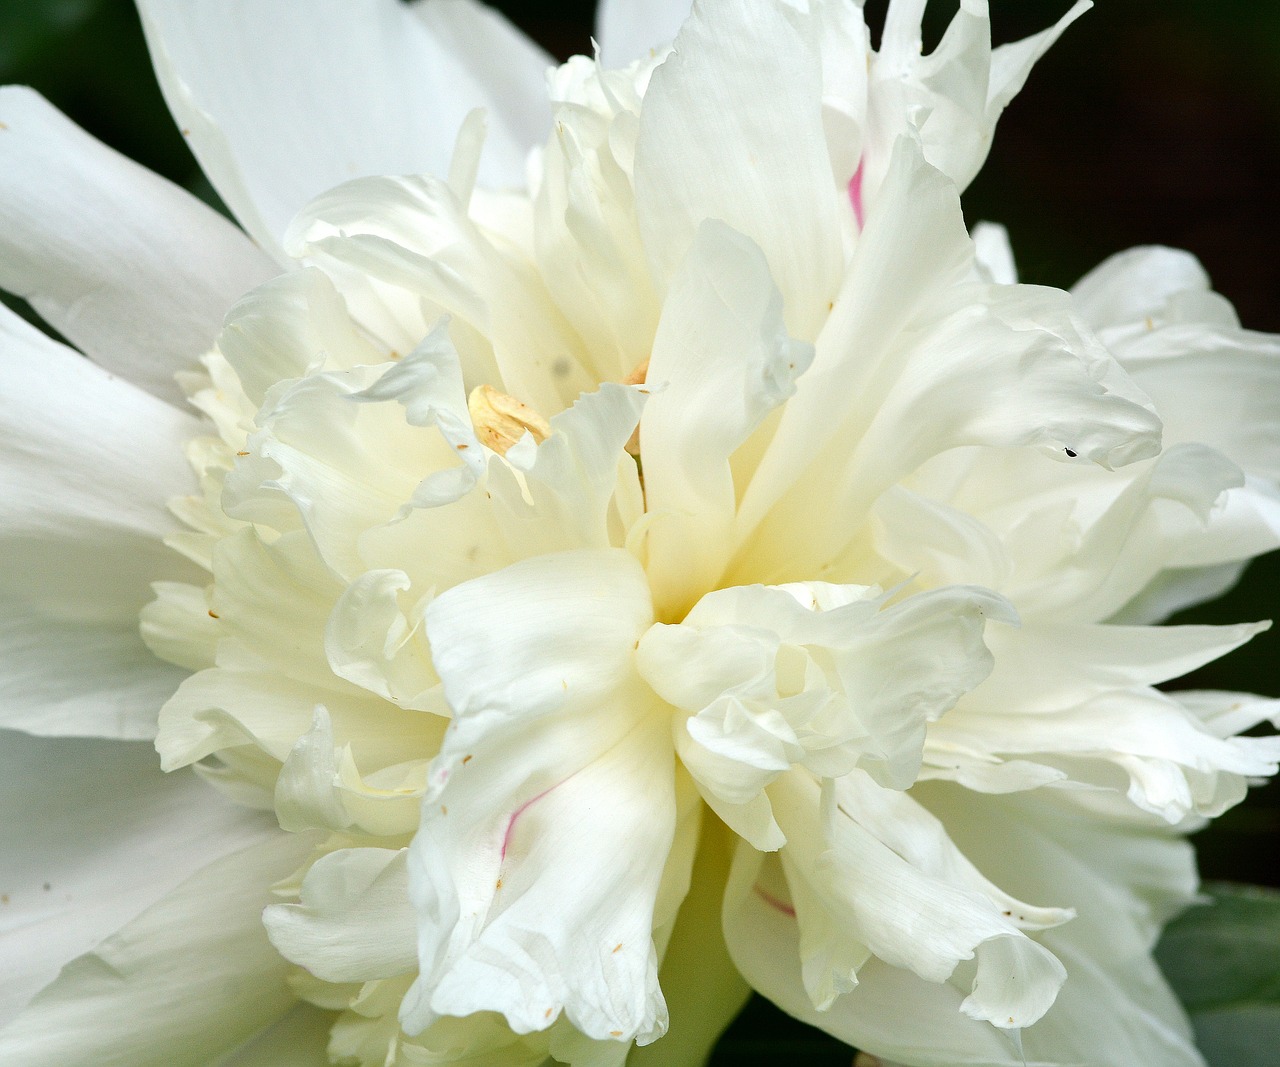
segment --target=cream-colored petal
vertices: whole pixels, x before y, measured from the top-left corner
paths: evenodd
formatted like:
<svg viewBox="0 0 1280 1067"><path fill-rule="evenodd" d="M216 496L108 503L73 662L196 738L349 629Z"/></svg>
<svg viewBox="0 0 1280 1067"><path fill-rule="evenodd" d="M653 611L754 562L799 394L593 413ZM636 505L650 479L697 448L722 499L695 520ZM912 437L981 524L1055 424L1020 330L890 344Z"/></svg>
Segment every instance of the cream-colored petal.
<svg viewBox="0 0 1280 1067"><path fill-rule="evenodd" d="M672 279L654 341L645 383L654 393L641 422L640 446L645 478L646 509L657 517L648 537L648 569L659 615L679 618L690 605L682 600L690 591L714 587L727 561L737 501L730 459L764 420L788 399L814 356L811 344L793 341L786 332L782 299L758 245L716 220L701 223L688 255Z"/></svg>
<svg viewBox="0 0 1280 1067"><path fill-rule="evenodd" d="M660 706L647 692L631 664L635 643L652 617L643 575L633 558L618 550L541 556L447 591L431 605L426 619L436 662L455 718L430 775L421 828L410 851L410 884L418 914L422 976L405 1001L401 1020L415 1033L441 1016L499 1010L518 1033L544 1030L563 1012L577 1029L595 1040L652 1041L667 1028L652 937L656 897L676 824L673 752Z"/></svg>
<svg viewBox="0 0 1280 1067"><path fill-rule="evenodd" d="M772 0L718 0L698 7L681 29L674 51L651 78L641 115L635 167L637 217L660 290L665 287L705 219L718 218L759 245L782 296L788 330L805 341L814 339L838 288L841 263L841 218L830 166L821 113L822 86L815 42Z"/></svg>

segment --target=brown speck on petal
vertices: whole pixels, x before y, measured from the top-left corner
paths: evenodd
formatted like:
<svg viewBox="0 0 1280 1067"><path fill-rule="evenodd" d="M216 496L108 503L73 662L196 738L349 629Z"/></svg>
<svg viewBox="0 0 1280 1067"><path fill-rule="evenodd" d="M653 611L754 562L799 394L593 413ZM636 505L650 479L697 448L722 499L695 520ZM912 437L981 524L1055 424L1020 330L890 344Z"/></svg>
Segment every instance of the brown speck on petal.
<svg viewBox="0 0 1280 1067"><path fill-rule="evenodd" d="M616 1037L621 1037L623 1032L619 1030L610 1031L611 1036Z"/></svg>
<svg viewBox="0 0 1280 1067"><path fill-rule="evenodd" d="M621 950L623 946L622 943L618 943L611 952L615 954Z"/></svg>
<svg viewBox="0 0 1280 1067"><path fill-rule="evenodd" d="M461 761L464 766L473 759L473 754L468 754Z"/></svg>
<svg viewBox="0 0 1280 1067"><path fill-rule="evenodd" d="M522 402L487 385L482 385L475 388L468 397L468 408L477 436L480 441L499 454L504 456L528 431L539 444L553 433L549 423L535 410Z"/></svg>

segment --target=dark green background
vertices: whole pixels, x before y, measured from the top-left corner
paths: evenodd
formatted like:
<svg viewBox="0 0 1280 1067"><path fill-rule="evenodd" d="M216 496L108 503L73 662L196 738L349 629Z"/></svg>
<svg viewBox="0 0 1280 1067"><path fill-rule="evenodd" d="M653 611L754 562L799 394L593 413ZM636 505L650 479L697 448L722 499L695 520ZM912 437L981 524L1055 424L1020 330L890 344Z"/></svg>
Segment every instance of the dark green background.
<svg viewBox="0 0 1280 1067"><path fill-rule="evenodd" d="M1044 59L1003 120L989 163L966 197L970 220L991 219L1008 225L1025 281L1065 286L1110 253L1138 244L1163 243L1193 250L1251 328L1280 332L1280 268L1276 200L1280 187L1280 4L1273 0L1101 0ZM214 199L165 109L153 80L131 0L0 0L0 81L32 84L104 141L207 198ZM1273 866L1280 837L1280 788L1269 786L1200 835L1202 869L1207 877L1280 884ZM848 1063L847 1051L786 1021L769 1007L755 1004L722 1043L717 1065L794 1061L815 1066ZM509 0L496 5L560 57L589 48L591 2L534 3ZM1273 632L1188 680L1187 684L1280 694L1280 637ZM1280 587L1280 560L1275 556L1254 563L1240 587L1224 600L1176 621L1226 622L1273 617ZM993 0L997 40L1011 40L1043 29L1069 6L1068 0ZM935 1L929 17L935 39L955 3ZM873 22L885 5L867 0Z"/></svg>

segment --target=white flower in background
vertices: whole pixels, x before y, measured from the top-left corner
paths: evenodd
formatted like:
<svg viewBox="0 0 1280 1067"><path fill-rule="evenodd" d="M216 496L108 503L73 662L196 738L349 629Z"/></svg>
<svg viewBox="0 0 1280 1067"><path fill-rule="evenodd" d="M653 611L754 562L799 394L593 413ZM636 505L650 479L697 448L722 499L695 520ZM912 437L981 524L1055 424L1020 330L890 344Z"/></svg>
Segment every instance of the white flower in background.
<svg viewBox="0 0 1280 1067"><path fill-rule="evenodd" d="M265 253L196 202L95 144L24 89L0 92L0 279L93 359L88 362L5 313L0 356L4 384L3 793L15 873L6 909L0 1058L9 1065L534 1065L699 1064L753 986L790 1012L875 1055L917 1064L1201 1064L1182 1014L1149 956L1162 923L1196 891L1187 831L1241 799L1248 780L1276 772L1277 742L1235 736L1276 713L1257 697L1153 689L1239 645L1260 628L1150 625L1229 586L1247 560L1280 544L1274 403L1280 341L1243 330L1188 255L1147 248L1110 260L1068 293L1018 284L1002 230L965 231L958 195L983 162L999 113L1062 27L992 51L985 4L966 0L936 52L920 55L921 2L894 2L877 53L854 3L718 0L697 6L605 4L599 63L579 57L549 74L550 61L494 14L464 1L242 4L141 2L166 96L211 179Z"/></svg>

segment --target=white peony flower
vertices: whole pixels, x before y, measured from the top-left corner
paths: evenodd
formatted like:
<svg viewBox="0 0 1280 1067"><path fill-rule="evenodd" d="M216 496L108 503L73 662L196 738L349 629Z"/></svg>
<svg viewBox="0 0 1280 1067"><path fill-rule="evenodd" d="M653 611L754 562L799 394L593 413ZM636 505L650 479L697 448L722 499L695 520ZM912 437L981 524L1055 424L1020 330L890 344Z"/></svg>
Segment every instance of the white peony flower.
<svg viewBox="0 0 1280 1067"><path fill-rule="evenodd" d="M1187 834L1276 770L1280 742L1237 735L1277 714L1259 697L1153 688L1239 646L1262 627L1160 627L1153 623L1232 584L1249 558L1280 545L1274 404L1280 340L1244 331L1189 255L1143 248L1108 261L1070 293L1018 284L1003 230L966 231L958 196L984 160L999 114L1082 3L1045 34L992 50L985 2L965 0L939 47L921 55L922 0L894 0L878 52L853 2L745 0L603 6L600 59L551 63L496 15L465 0L226 4L140 0L162 86L212 181L260 247L190 199L88 139L27 90L0 91L0 283L23 296L91 361L3 314L5 492L3 785L15 875L5 912L0 1059L8 1065L487 1065L699 1064L752 989L859 1049L909 1065L1201 1064L1184 1017L1149 955L1163 922L1195 895Z"/></svg>

